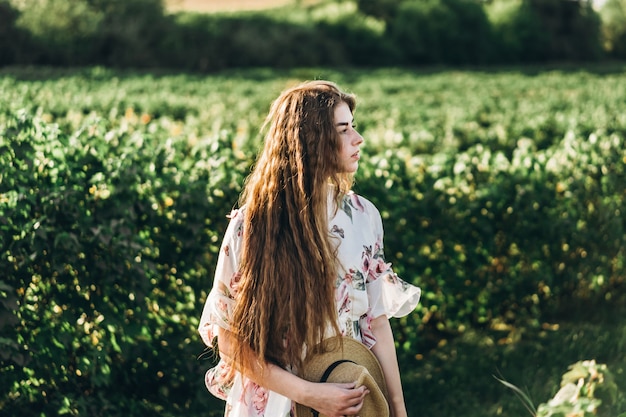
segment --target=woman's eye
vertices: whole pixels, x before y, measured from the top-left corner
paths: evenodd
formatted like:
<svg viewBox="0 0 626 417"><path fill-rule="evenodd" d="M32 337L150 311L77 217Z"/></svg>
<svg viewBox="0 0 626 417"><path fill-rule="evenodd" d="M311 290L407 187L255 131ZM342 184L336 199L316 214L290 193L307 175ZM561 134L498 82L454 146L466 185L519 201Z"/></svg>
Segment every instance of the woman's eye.
<svg viewBox="0 0 626 417"><path fill-rule="evenodd" d="M339 133L343 134L344 133L348 133L350 129L351 128L346 127L345 129L339 131ZM358 124L354 123L350 126L352 129L356 129L357 125Z"/></svg>

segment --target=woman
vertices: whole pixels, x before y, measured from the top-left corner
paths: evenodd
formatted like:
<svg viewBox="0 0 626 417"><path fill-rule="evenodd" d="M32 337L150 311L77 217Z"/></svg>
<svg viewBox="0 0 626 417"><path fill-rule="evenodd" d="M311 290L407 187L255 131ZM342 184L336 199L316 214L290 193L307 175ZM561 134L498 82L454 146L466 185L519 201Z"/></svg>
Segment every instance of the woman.
<svg viewBox="0 0 626 417"><path fill-rule="evenodd" d="M419 302L420 290L398 278L384 259L382 247L383 231L380 213L369 201L350 191L360 157L359 148L364 143L354 124L355 97L343 92L332 82L314 80L284 91L273 104L264 127L267 131L263 149L241 195L241 209L232 211L220 252L213 287L206 301L199 328L202 339L209 347L218 344L220 363L206 374L207 389L215 395L227 401L225 416L294 416L294 401L328 416L358 415L368 391L353 384L313 383L296 376L306 346L313 346L330 336L339 334L357 339L370 348L380 362L385 378L392 417L405 417L406 413L393 337L388 317L401 317L411 312Z"/></svg>

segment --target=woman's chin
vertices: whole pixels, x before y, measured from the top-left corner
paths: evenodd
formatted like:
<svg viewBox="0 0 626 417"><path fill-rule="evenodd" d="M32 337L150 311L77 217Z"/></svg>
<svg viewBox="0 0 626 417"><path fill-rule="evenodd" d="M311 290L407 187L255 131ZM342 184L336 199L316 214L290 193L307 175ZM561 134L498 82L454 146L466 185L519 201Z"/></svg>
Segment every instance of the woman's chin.
<svg viewBox="0 0 626 417"><path fill-rule="evenodd" d="M355 165L344 167L341 171L341 173L348 174L355 174L358 169L358 164L355 164Z"/></svg>

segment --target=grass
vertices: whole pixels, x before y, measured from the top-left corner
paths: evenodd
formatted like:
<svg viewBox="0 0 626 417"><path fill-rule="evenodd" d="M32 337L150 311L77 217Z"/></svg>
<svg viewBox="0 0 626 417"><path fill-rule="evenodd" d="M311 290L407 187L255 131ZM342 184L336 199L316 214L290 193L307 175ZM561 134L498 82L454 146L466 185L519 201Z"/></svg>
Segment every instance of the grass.
<svg viewBox="0 0 626 417"><path fill-rule="evenodd" d="M553 322L538 329L520 328L509 334L483 329L468 330L460 337L425 354L422 360L414 362L414 368L404 371L404 386L409 415L413 417L426 416L484 417L530 415L526 405L514 392L495 378L500 378L521 389L536 407L552 398L559 388L561 377L567 371L569 366L579 361L594 359L599 363L606 364L620 390L621 396L613 406L606 404L602 415L614 417L626 410L626 323L622 318L626 312L623 302L605 306L595 306L591 309L575 309L569 317L557 318Z"/></svg>

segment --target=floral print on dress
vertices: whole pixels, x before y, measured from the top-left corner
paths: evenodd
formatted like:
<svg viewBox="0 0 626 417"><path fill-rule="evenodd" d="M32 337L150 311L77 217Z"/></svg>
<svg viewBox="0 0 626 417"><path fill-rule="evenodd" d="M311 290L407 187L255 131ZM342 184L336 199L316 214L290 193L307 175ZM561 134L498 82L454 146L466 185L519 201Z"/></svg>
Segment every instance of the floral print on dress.
<svg viewBox="0 0 626 417"><path fill-rule="evenodd" d="M341 238L345 238L344 231L344 230L340 228L336 225L333 225L331 229L331 233L339 235Z"/></svg>
<svg viewBox="0 0 626 417"><path fill-rule="evenodd" d="M233 382L232 378L228 378L230 371L230 367L225 362L221 362L216 366L205 373L205 384L209 392L210 392L219 399L226 400L231 389Z"/></svg>
<svg viewBox="0 0 626 417"><path fill-rule="evenodd" d="M383 249L383 233L382 220L376 207L366 199L350 191L338 201L338 210L329 217L328 230L338 243L337 256L341 266L335 284L335 301L338 314L338 325L343 335L357 339L370 349L376 342L375 336L371 329L371 321L381 315L400 317L410 313L418 303L420 292L419 288L405 282L394 273L391 264L385 261ZM240 264L244 221L244 208L230 212L230 220L218 259L213 286L207 298L198 329L205 343L209 345L217 334L218 326L228 330L235 299L241 284ZM291 417L295 415L293 402L284 396L261 387L236 372L234 379L229 379L230 366L222 359L217 366L206 373L205 381L208 389L213 395L226 400L225 417Z"/></svg>
<svg viewBox="0 0 626 417"><path fill-rule="evenodd" d="M239 286L242 275L241 272L237 271L232 276L230 282L230 289L231 295L233 299L236 297L239 290Z"/></svg>
<svg viewBox="0 0 626 417"><path fill-rule="evenodd" d="M341 200L339 207L350 219L352 222L353 218L352 209L362 212L366 209L365 208L358 195L352 192L344 196Z"/></svg>
<svg viewBox="0 0 626 417"><path fill-rule="evenodd" d="M264 388L256 384L253 384L253 391L252 404L254 409L258 415L263 415L265 410L268 398L268 391Z"/></svg>
<svg viewBox="0 0 626 417"><path fill-rule="evenodd" d="M373 248L370 246L364 246L362 257L362 271L367 277L368 282L378 279L382 275L391 271L391 264L385 262L382 246L378 241Z"/></svg>
<svg viewBox="0 0 626 417"><path fill-rule="evenodd" d="M264 417L265 415L266 407L269 395L269 391L252 381L247 380L241 393L236 405L235 405L231 411L239 409L245 410L245 416L256 417Z"/></svg>
<svg viewBox="0 0 626 417"><path fill-rule="evenodd" d="M371 322L373 318L368 310L368 314L363 315L359 321L361 333L361 340L366 347L370 348L376 343L376 339L371 329Z"/></svg>

